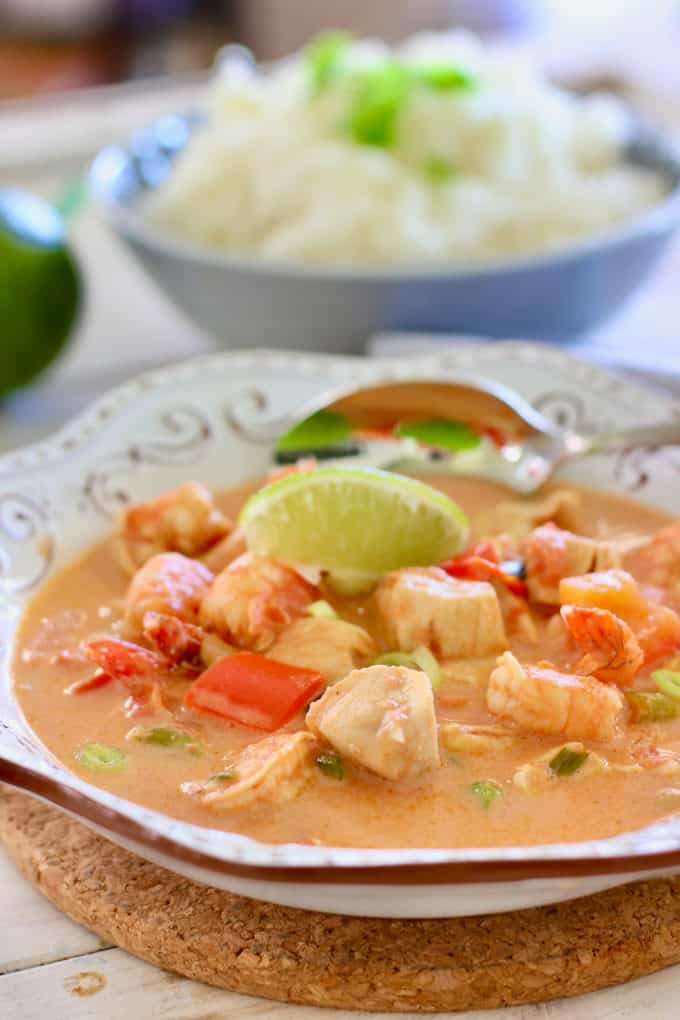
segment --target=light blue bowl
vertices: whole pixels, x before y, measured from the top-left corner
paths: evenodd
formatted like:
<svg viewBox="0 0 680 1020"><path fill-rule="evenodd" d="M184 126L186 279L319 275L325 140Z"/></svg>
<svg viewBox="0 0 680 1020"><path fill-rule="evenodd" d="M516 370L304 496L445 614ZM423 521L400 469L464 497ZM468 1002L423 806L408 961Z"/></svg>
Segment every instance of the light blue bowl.
<svg viewBox="0 0 680 1020"><path fill-rule="evenodd" d="M112 226L156 282L188 316L225 346L286 348L342 352L360 352L369 334L388 329L463 333L493 337L516 337L563 342L595 327L617 311L647 277L680 221L680 157L660 136L641 131L628 148L628 161L663 172L670 186L667 198L630 224L556 252L469 268L391 268L314 267L264 259L223 254L169 237L146 223L139 207L145 195L166 178L173 157L186 144L197 116L165 116L132 137L125 146L107 148L98 155L91 169L91 187Z"/></svg>

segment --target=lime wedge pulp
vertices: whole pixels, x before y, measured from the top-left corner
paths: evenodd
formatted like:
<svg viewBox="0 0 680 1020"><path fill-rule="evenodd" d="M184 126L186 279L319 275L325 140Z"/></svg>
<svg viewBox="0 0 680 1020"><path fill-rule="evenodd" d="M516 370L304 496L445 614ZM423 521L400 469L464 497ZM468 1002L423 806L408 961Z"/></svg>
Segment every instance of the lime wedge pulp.
<svg viewBox="0 0 680 1020"><path fill-rule="evenodd" d="M434 564L458 553L467 539L468 522L461 508L444 494L415 479L372 468L338 466L292 474L266 486L251 497L242 509L239 522L253 551L292 564L315 566L339 576L379 576L388 571L402 567Z"/></svg>

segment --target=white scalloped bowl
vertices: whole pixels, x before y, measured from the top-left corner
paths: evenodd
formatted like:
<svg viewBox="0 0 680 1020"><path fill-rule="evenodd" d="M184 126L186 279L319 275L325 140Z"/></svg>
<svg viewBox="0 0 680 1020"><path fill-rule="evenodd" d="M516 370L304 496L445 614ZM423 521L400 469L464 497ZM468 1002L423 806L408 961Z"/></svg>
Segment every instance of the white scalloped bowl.
<svg viewBox="0 0 680 1020"><path fill-rule="evenodd" d="M145 375L110 393L53 439L0 459L0 577L4 630L0 647L0 778L66 810L112 840L176 872L234 892L295 907L367 916L430 917L479 914L523 908L580 896L627 881L680 871L680 818L605 840L514 848L369 850L295 845L267 845L236 834L189 825L94 788L57 763L27 726L13 698L7 666L17 621L31 592L46 578L111 530L113 516L123 502L159 493L189 477L224 487L267 470L270 450L249 441L236 422L275 419L315 397L330 384L373 383L390 379L439 379L458 374L501 381L517 390L549 417L580 430L642 424L680 416L678 407L657 393L634 386L543 345L503 342L490 345L460 343L446 353L408 361L369 361L346 357L258 352L215 355ZM680 449L636 451L582 462L567 473L575 480L638 497L673 511L680 498Z"/></svg>

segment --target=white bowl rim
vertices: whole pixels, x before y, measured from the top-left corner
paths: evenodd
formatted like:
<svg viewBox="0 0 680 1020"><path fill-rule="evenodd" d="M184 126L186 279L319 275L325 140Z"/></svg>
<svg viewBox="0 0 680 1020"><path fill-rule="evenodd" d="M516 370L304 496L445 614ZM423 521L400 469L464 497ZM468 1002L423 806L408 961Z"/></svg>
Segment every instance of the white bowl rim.
<svg viewBox="0 0 680 1020"><path fill-rule="evenodd" d="M0 777L11 781L20 773L21 781L16 784L99 827L185 862L196 862L208 870L281 881L326 882L354 882L353 876L370 883L426 884L495 882L500 878L515 881L539 877L647 871L651 868L680 866L680 819L662 820L641 830L630 830L613 837L577 842L522 846L445 849L416 848L374 849L263 843L247 836L185 823L156 811L143 808L82 780L72 772L57 780L44 771L49 755L45 752L42 771L17 763L15 771L3 774L3 761L0 755ZM56 459L67 460L73 450L93 442L102 409L108 409L114 419L145 393L174 386L190 375L198 376L214 367L235 364L258 371L267 359L274 368L291 368L302 362L366 364L366 358L255 349L207 355L144 373L108 392L48 440L0 457L0 477L15 479L16 472L46 469ZM552 370L578 366L581 378L608 389L613 385L631 400L641 388L553 347L519 340L466 345L481 352L504 351L521 360L549 360ZM381 359L371 363L376 381L397 367L401 379L405 368L434 367L439 355L430 354L410 359ZM662 395L658 398L659 410L679 411L677 404Z"/></svg>

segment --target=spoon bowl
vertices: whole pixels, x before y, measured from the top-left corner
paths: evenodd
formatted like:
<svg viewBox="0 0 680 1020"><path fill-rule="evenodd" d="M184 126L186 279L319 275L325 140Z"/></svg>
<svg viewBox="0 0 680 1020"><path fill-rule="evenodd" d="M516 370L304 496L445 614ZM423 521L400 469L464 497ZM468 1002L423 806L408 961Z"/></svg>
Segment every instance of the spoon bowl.
<svg viewBox="0 0 680 1020"><path fill-rule="evenodd" d="M411 472L421 470L470 475L502 483L525 495L537 491L559 466L578 457L635 447L655 447L680 444L680 422L666 422L655 425L586 435L558 427L509 387L484 379L458 377L447 380L391 381L379 385L336 389L324 392L292 416L268 421L265 427L243 426L248 438L261 442L276 442L274 458L276 465L292 464L309 456L325 462L340 460L395 471Z"/></svg>

